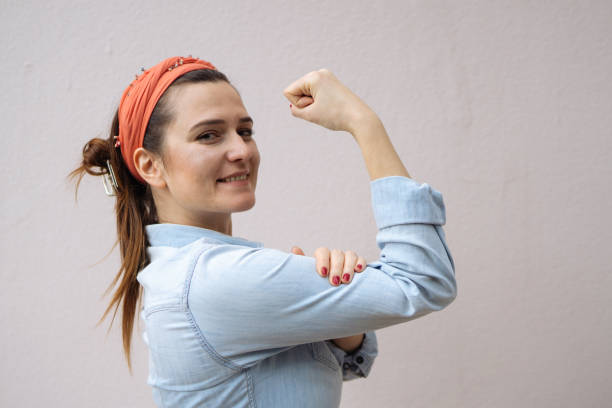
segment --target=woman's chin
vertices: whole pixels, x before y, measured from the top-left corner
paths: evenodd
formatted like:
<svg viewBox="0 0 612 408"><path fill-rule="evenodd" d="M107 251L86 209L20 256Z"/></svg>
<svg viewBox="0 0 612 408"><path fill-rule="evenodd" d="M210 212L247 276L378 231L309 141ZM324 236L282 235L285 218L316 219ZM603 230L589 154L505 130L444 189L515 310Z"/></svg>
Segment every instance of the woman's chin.
<svg viewBox="0 0 612 408"><path fill-rule="evenodd" d="M254 207L254 206L256 202L254 193L251 200L245 200L240 203L237 203L235 207L233 208L233 212L241 212L246 211Z"/></svg>

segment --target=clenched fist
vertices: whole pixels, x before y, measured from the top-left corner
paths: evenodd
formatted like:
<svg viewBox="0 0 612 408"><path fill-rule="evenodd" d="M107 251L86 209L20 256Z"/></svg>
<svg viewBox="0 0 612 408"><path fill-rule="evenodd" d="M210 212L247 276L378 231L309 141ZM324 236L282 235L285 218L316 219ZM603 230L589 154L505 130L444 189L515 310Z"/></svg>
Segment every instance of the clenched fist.
<svg viewBox="0 0 612 408"><path fill-rule="evenodd" d="M353 133L356 124L361 118L371 116L374 112L360 98L338 80L332 72L326 69L320 69L311 72L298 79L284 89L283 94L291 103L291 113L297 117L325 127L331 130L347 131Z"/></svg>

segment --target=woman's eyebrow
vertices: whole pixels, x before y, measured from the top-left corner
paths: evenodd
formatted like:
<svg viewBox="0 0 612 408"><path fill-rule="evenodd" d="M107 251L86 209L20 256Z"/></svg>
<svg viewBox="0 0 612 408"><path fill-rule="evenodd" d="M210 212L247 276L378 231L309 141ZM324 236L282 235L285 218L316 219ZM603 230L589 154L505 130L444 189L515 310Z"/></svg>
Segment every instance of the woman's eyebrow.
<svg viewBox="0 0 612 408"><path fill-rule="evenodd" d="M227 123L225 120L221 119L210 119L208 120L204 120L197 123L191 127L190 131L200 126L207 125L225 124ZM254 122L252 118L248 116L239 119L239 123L246 123L251 122L249 123L254 124Z"/></svg>

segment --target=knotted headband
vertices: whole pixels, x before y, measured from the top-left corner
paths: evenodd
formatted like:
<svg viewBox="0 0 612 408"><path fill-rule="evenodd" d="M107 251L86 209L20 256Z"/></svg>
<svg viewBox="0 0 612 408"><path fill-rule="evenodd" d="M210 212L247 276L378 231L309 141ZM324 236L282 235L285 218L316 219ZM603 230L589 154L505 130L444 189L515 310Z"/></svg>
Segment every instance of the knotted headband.
<svg viewBox="0 0 612 408"><path fill-rule="evenodd" d="M135 150L142 146L144 135L151 115L158 101L165 91L172 83L176 79L189 71L201 69L209 69L216 70L216 67L209 62L189 56L190 57L171 57L164 60L147 70L143 69L143 73L137 77L124 91L120 102L118 114L119 126L119 133L115 147L120 146L122 157L132 175L141 183L146 184L144 179L137 172L134 164L133 157Z"/></svg>

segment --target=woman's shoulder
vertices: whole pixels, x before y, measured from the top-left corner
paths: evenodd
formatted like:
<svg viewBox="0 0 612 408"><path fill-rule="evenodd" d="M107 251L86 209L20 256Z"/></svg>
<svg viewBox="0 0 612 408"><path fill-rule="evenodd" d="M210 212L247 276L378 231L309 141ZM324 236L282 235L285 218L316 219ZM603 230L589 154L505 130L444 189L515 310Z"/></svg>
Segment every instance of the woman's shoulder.
<svg viewBox="0 0 612 408"><path fill-rule="evenodd" d="M252 247L263 247L263 243L236 236L229 235L215 230L189 225L166 223L158 223L144 226L149 245L154 247L159 246L168 246L177 248L186 246L200 240L213 244L228 244Z"/></svg>
<svg viewBox="0 0 612 408"><path fill-rule="evenodd" d="M252 270L259 267L264 268L283 262L291 254L277 249L264 247L262 243L239 238L234 242L230 243L226 241L212 239L208 237L202 237L183 246L162 245L158 246L147 246L147 253L150 262L138 275L163 273L164 274L171 273L175 275L182 274L178 271L191 273L196 269L215 271L237 270L243 267Z"/></svg>

